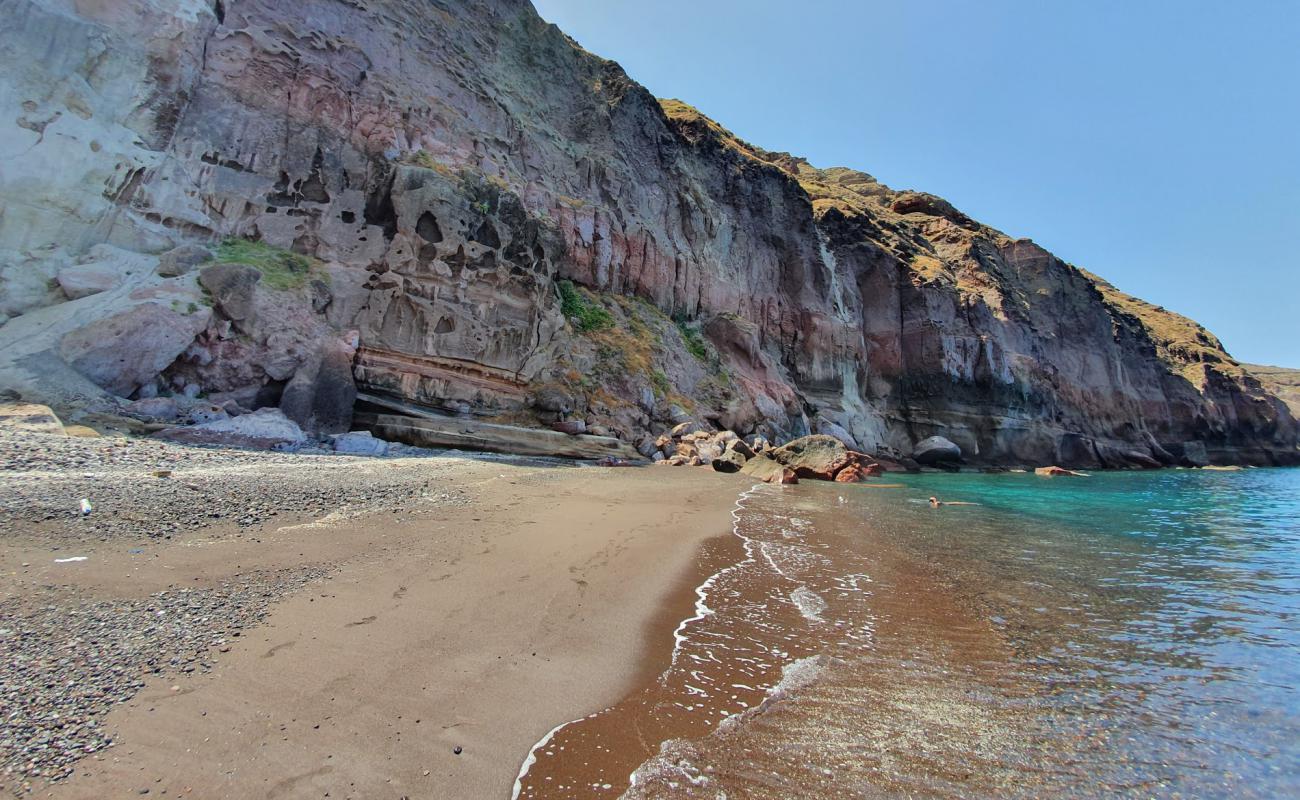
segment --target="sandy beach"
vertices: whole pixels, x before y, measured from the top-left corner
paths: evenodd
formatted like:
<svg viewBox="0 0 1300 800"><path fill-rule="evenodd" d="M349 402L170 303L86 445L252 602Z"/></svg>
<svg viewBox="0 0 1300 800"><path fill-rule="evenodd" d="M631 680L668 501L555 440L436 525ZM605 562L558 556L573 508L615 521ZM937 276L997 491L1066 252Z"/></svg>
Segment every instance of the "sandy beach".
<svg viewBox="0 0 1300 800"><path fill-rule="evenodd" d="M529 747L558 724L600 710L668 664L674 625L691 612L694 588L729 544L730 510L746 482L700 470L612 469L454 457L383 459L257 455L132 442L139 456L110 462L104 440L58 440L59 453L34 455L33 444L5 443L21 452L5 464L4 503L9 531L0 549L5 657L14 668L6 678L5 788L55 798L166 797L507 797ZM264 506L274 507L277 496L316 498L317 486L338 485L292 513L217 518L212 525L146 537L104 519L92 535L89 521L113 511L103 500L88 519L22 520L17 499L40 512L40 497L53 507L78 493L36 468L71 458L101 493L132 492L134 513L146 515L151 484L189 485L201 496L213 471L263 483ZM23 718L23 703L60 712L61 720ZM330 509L330 491L352 500ZM71 773L50 785L31 766L45 775ZM165 461L169 476L153 475Z"/></svg>

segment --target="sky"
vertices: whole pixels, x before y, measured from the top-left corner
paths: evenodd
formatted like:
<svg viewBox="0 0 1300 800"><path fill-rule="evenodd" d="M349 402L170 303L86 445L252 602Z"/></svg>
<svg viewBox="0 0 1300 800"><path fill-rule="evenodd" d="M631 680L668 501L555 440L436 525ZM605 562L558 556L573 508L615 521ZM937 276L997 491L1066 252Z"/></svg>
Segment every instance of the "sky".
<svg viewBox="0 0 1300 800"><path fill-rule="evenodd" d="M1031 238L1069 262L1097 273L1125 291L1196 319L1220 337L1228 351L1239 360L1300 368L1300 50L1300 1L1258 0L1249 3L1148 0L930 0L924 3L874 0L654 0L533 0L540 13L592 52L614 60L657 96L681 98L756 146L803 155L818 167L845 166L864 171L896 189L917 189L943 196L968 215L1014 236Z"/></svg>

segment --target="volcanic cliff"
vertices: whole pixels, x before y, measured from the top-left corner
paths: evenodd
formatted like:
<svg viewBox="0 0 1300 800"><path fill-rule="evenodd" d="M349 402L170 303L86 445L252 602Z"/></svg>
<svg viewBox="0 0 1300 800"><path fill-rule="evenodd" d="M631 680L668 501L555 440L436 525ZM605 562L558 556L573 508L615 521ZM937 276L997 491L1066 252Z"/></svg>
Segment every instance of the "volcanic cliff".
<svg viewBox="0 0 1300 800"><path fill-rule="evenodd" d="M1295 463L1298 429L1291 413L1196 323L1127 295L1032 243L987 228L932 194L893 190L859 171L824 168L744 143L684 102L657 100L612 62L586 52L521 0L4 0L0 51L0 387L68 409L186 390L252 407L279 403L283 387L347 358L364 393L528 426L571 418L639 445L686 417L776 439L826 431L866 451L907 454L920 439L942 434L975 463L1117 466L1159 463Z"/></svg>

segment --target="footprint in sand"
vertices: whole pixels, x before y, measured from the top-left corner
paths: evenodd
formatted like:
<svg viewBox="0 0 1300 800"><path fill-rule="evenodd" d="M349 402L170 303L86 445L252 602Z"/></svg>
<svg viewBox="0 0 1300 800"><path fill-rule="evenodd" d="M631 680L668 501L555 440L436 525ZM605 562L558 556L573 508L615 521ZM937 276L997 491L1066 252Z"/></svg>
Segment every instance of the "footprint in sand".
<svg viewBox="0 0 1300 800"><path fill-rule="evenodd" d="M346 623L345 627L352 627L364 625L371 623L377 620L377 616L368 616L358 621Z"/></svg>
<svg viewBox="0 0 1300 800"><path fill-rule="evenodd" d="M397 600L403 599L407 592L407 588L404 586L399 586L397 590L393 592L392 599Z"/></svg>
<svg viewBox="0 0 1300 800"><path fill-rule="evenodd" d="M289 641L274 646L260 657L264 659L268 659L276 655L281 650L294 646L297 641Z"/></svg>

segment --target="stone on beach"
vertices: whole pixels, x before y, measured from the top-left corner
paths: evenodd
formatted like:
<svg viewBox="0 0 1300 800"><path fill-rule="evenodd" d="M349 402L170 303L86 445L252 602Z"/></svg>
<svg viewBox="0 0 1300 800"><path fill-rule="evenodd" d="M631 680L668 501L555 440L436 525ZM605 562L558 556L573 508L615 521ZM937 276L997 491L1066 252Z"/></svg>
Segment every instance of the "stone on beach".
<svg viewBox="0 0 1300 800"><path fill-rule="evenodd" d="M710 464L715 471L726 473L735 473L740 471L747 463L747 459L741 454L735 450L729 449L716 458L712 459Z"/></svg>

